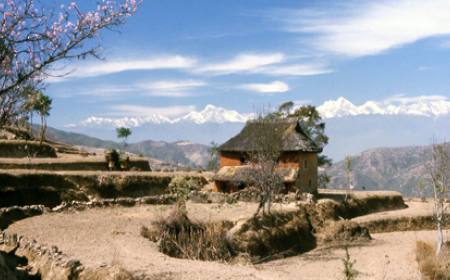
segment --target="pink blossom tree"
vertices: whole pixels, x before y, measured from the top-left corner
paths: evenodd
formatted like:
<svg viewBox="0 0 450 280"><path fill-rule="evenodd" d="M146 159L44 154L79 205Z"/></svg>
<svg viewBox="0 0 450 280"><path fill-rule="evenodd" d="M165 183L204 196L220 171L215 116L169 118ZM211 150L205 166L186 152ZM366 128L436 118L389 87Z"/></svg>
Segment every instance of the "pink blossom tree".
<svg viewBox="0 0 450 280"><path fill-rule="evenodd" d="M98 39L99 30L111 29L123 23L125 19L135 13L139 4L137 0L120 0L120 2L109 0L98 0L94 9L86 12L75 2L50 9L39 1L33 0L5 0L0 3L0 104L8 103L0 109L11 107L7 101L17 101L17 98L25 88L42 86L44 82L51 74L58 62L95 57L99 58L99 51L100 43Z"/></svg>

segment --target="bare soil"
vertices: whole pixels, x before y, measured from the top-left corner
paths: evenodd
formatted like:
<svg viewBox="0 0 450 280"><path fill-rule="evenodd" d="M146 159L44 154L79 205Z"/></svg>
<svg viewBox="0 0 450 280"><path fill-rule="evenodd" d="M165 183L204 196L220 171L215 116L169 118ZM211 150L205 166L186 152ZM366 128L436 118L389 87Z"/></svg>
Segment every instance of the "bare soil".
<svg viewBox="0 0 450 280"><path fill-rule="evenodd" d="M129 208L118 207L99 209L92 209L80 212L55 213L34 217L17 222L6 229L10 233L18 233L47 246L55 245L69 257L80 260L87 267L101 270L118 264L137 275L145 275L150 279L342 279L342 259L344 252L342 248L336 247L318 248L302 255L256 265L242 264L227 264L215 262L204 262L171 258L159 252L156 244L140 236L141 226L150 226L152 221L162 218L170 212L173 206L149 205ZM419 231L417 232L400 232L373 234L373 242L362 244L357 244L349 249L351 258L356 260L355 268L360 272L358 279L420 279L414 253L416 240L433 240L435 234L431 231ZM250 203L224 204L196 204L188 203L189 218L204 221L230 220L235 221L250 217L258 205ZM412 203L408 209L374 214L357 219L366 219L388 215L403 215L405 212L415 216L430 212L430 203ZM278 210L295 210L295 204L275 205ZM450 230L445 233L450 236Z"/></svg>

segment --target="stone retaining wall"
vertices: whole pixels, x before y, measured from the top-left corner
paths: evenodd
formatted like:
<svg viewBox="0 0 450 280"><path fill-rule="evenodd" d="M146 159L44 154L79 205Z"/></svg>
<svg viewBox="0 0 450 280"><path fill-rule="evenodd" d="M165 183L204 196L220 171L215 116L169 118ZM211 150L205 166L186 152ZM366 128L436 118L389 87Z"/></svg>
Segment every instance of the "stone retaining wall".
<svg viewBox="0 0 450 280"><path fill-rule="evenodd" d="M17 169L40 170L64 171L75 170L104 171L109 171L108 167L108 163L104 160L99 160L95 161L91 160L82 161L82 160L71 161L55 159L53 160L44 160L34 159L32 161L12 162L0 161L0 169ZM133 159L129 162L128 166L130 170L139 171L151 171L151 169L148 160L144 159Z"/></svg>
<svg viewBox="0 0 450 280"><path fill-rule="evenodd" d="M9 158L39 157L51 158L55 158L57 157L55 149L49 145L45 143L40 144L39 141L12 140L0 140L0 157Z"/></svg>

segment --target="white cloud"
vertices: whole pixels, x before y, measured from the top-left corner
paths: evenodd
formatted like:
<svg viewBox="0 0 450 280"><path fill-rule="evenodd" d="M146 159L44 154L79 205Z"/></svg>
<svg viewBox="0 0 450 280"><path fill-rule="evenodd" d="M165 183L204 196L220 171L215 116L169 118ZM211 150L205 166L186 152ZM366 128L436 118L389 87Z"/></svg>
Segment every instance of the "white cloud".
<svg viewBox="0 0 450 280"><path fill-rule="evenodd" d="M196 69L196 72L204 73L219 74L227 74L239 72L254 72L259 70L263 67L275 64L282 62L285 58L284 54L280 53L261 53L259 54L242 54L238 55L232 59L224 62L208 64L202 66Z"/></svg>
<svg viewBox="0 0 450 280"><path fill-rule="evenodd" d="M429 37L450 34L450 1L446 0L425 1L419 0L401 0L399 1L391 1L353 2L347 5L333 6L333 13L322 10L300 10L278 15L285 24L286 29L293 32L310 33L317 36L312 38L313 45L322 50L333 53L351 56L360 56L377 54L392 48L399 47Z"/></svg>
<svg viewBox="0 0 450 280"><path fill-rule="evenodd" d="M281 81L272 81L274 82L266 83L254 83L241 85L240 88L244 89L261 93L282 93L287 92L289 89L289 85Z"/></svg>
<svg viewBox="0 0 450 280"><path fill-rule="evenodd" d="M148 95L154 96L169 97L184 97L196 95L190 90L202 87L207 86L206 82L194 80L168 80L166 81L159 81L147 83L141 83L136 86L137 89L143 91Z"/></svg>
<svg viewBox="0 0 450 280"><path fill-rule="evenodd" d="M294 63L292 58L280 52L274 52L270 53L244 53L238 54L229 60L212 62L205 61L200 63L194 58L178 55L156 57L144 59L124 59L109 61L98 61L84 62L74 65L71 72L67 69L55 71L54 75L63 74L70 74L60 77L49 77L46 81L50 83L56 83L78 78L86 78L112 74L130 71L167 70L184 70L192 74L210 75L245 74L252 73L273 76L305 76L322 74L332 72L328 65L321 63ZM154 93L164 91L183 91L189 88L207 86L204 82L195 80L175 81L168 80L141 84L139 86L151 89ZM158 95L168 96L175 94L162 93Z"/></svg>
<svg viewBox="0 0 450 280"><path fill-rule="evenodd" d="M207 86L206 82L194 80L169 80L165 81L139 82L133 84L119 85L103 84L90 87L87 89L84 88L80 90L69 89L65 91L63 95L66 97L70 97L76 95L86 95L104 98L114 98L122 96L126 94L140 94L148 96L173 97L183 97L196 95L190 90L202 87Z"/></svg>
<svg viewBox="0 0 450 280"><path fill-rule="evenodd" d="M166 55L168 56L163 56L144 59L133 59L113 61L97 61L86 63L82 63L76 66L74 70L68 75L61 78L55 77L47 81L53 83L63 81L66 79L75 78L93 77L123 72L127 71L142 70L172 69L184 69L194 67L197 63L196 59L179 55Z"/></svg>
<svg viewBox="0 0 450 280"><path fill-rule="evenodd" d="M260 71L266 74L276 76L304 76L317 75L330 73L334 71L324 64L286 64L288 65L283 65L268 67Z"/></svg>
<svg viewBox="0 0 450 280"><path fill-rule="evenodd" d="M417 69L417 71L427 71L431 69L431 67L429 66L419 66Z"/></svg>
<svg viewBox="0 0 450 280"><path fill-rule="evenodd" d="M448 40L445 40L439 43L439 47L445 49L449 49L450 47L450 40L446 39Z"/></svg>
<svg viewBox="0 0 450 280"><path fill-rule="evenodd" d="M195 110L195 106L191 105L183 106L156 107L147 106L130 105L115 105L111 107L114 115L126 116L141 117L150 117L156 115L167 117L176 117L190 112Z"/></svg>
<svg viewBox="0 0 450 280"><path fill-rule="evenodd" d="M207 85L206 83L202 81L190 80L173 80L169 81L159 81L153 82L146 84L140 84L140 87L152 90L163 91L175 91L186 90L194 88L202 87Z"/></svg>

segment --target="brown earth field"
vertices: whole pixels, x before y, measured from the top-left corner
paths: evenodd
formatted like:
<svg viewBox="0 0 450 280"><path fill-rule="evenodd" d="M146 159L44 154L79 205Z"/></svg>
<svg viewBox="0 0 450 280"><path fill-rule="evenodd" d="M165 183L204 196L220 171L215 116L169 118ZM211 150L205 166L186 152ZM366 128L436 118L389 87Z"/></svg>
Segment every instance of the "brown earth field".
<svg viewBox="0 0 450 280"><path fill-rule="evenodd" d="M142 279L323 279L342 279L344 249L336 245L322 246L301 255L271 261L260 264L207 262L172 258L160 253L156 244L141 236L140 231L142 226L150 226L152 222L166 216L172 209L172 205L143 205L134 207L123 207L95 208L82 211L68 211L60 213L51 213L22 220L13 224L6 230L8 234L17 233L46 246L56 245L67 257L79 260L86 267L99 271L119 265ZM372 234L373 240L367 243L353 244L349 248L351 259L356 261L354 267L359 273L357 279L421 279L415 257L416 240L434 241L435 232L429 231L407 231ZM209 221L229 220L234 221L250 217L255 210L258 204L240 202L233 204L200 204L188 203L187 207L190 219L204 222ZM409 201L407 209L377 213L353 219L363 222L395 217L430 215L432 211L432 204L428 202ZM295 209L295 204L276 204L274 209L283 211ZM450 231L446 230L446 237L450 239Z"/></svg>

